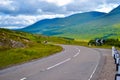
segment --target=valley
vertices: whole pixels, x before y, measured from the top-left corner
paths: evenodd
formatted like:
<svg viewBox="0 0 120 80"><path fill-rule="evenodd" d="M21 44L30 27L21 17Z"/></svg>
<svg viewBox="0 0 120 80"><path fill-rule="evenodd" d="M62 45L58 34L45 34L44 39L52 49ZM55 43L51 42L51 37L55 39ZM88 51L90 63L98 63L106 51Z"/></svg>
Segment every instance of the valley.
<svg viewBox="0 0 120 80"><path fill-rule="evenodd" d="M49 36L53 36L62 37L72 38L82 40L88 40L96 38L101 38L107 36L109 36L105 38L113 38L117 39L116 38L120 39L120 31L119 33L120 29L120 6L118 6L118 7L112 10L112 11L108 13L94 12L96 11L81 13L75 14L64 18L60 18L48 19L43 20L36 22L36 23L22 29L20 29L20 31L24 31L36 34L41 34Z"/></svg>

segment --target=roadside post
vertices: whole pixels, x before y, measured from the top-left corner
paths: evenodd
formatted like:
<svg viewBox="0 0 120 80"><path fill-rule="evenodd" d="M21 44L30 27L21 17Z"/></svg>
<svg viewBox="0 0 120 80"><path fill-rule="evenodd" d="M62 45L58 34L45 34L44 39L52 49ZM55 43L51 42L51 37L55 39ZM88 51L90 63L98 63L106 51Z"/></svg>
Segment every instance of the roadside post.
<svg viewBox="0 0 120 80"><path fill-rule="evenodd" d="M118 71L120 71L120 58L118 58L120 57L116 58L116 71L120 72ZM119 74L120 74L120 73L119 73Z"/></svg>
<svg viewBox="0 0 120 80"><path fill-rule="evenodd" d="M115 80L120 80L120 74L116 74L115 76Z"/></svg>
<svg viewBox="0 0 120 80"><path fill-rule="evenodd" d="M120 57L120 55L117 50L116 48L114 51L114 56L115 64L118 64L118 61Z"/></svg>
<svg viewBox="0 0 120 80"><path fill-rule="evenodd" d="M120 80L120 57L118 60L117 58L116 69L117 73L115 75L115 80ZM117 65L117 63L118 63L118 64Z"/></svg>
<svg viewBox="0 0 120 80"><path fill-rule="evenodd" d="M112 48L112 57L114 58L116 66L116 69L117 73L115 75L115 80L120 80L120 55L117 50L118 49L115 49L114 45Z"/></svg>
<svg viewBox="0 0 120 80"><path fill-rule="evenodd" d="M115 52L114 54L115 47L113 45L112 50L112 57L114 57L114 56Z"/></svg>
<svg viewBox="0 0 120 80"><path fill-rule="evenodd" d="M119 63L118 70L117 74L120 74L120 65Z"/></svg>

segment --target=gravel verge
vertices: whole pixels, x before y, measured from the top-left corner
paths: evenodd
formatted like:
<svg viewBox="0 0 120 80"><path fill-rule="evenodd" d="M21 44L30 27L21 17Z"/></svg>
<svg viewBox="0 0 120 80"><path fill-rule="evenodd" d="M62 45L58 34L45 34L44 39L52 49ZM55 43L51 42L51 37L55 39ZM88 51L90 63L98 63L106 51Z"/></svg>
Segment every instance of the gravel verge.
<svg viewBox="0 0 120 80"><path fill-rule="evenodd" d="M102 65L102 70L101 70L97 80L114 80L115 74L116 73L115 68L114 60L111 55L110 51L109 49L107 54L107 50L105 53L104 51L106 50L99 50L101 51L103 56L105 57L103 67Z"/></svg>

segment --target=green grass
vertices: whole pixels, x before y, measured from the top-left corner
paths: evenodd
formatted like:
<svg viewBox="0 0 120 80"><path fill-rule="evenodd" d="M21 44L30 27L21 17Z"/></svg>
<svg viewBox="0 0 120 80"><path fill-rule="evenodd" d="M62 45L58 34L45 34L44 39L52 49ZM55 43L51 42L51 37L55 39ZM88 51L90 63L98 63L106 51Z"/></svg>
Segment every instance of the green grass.
<svg viewBox="0 0 120 80"><path fill-rule="evenodd" d="M58 32L62 32L62 34L58 34L54 36L56 36L67 37L76 39L87 40L93 39L99 37L103 37L107 35L109 35L111 36L106 37L109 38L120 38L120 24L112 25L107 25L101 26L96 24L96 26L93 26L89 25L91 26L87 25L85 27L85 24L81 25L75 25L67 27L66 27L63 29L59 29ZM110 35L111 34L116 34L114 35Z"/></svg>
<svg viewBox="0 0 120 80"><path fill-rule="evenodd" d="M87 42L83 42L75 41L74 39L70 38L54 37L44 36L42 35L32 34L24 32L13 31L5 29L0 29L0 42L4 43L8 46L0 46L0 69L14 65L19 64L30 61L36 59L38 59L52 55L58 52L62 51L62 47L55 45L53 44L59 44L76 45L81 45L85 46L86 45L87 47ZM19 48L13 48L10 46L10 42L9 41L11 40L18 41L23 43L24 45L25 43L25 47ZM46 41L49 43L47 44L45 44L44 41ZM49 44L50 42L52 44Z"/></svg>
<svg viewBox="0 0 120 80"><path fill-rule="evenodd" d="M113 46L107 45L103 45L101 46L85 46L91 48L96 48L107 49L111 49L111 51ZM115 46L116 49L119 50L120 50L120 47Z"/></svg>
<svg viewBox="0 0 120 80"><path fill-rule="evenodd" d="M21 48L7 49L4 50L3 48L0 48L0 68L2 68L12 65L25 62L35 59L42 58L56 53L62 50L63 49L59 46L49 45L35 44L33 44L32 47L26 48Z"/></svg>
<svg viewBox="0 0 120 80"><path fill-rule="evenodd" d="M87 43L75 41L74 39L70 38L54 37L44 36L42 35L32 34L24 32L13 31L5 29L0 29L0 42L4 43L7 45L5 46L0 46L0 69L10 66L26 62L30 61L34 59L38 59L52 55L58 52L62 51L62 47L55 45L53 44L59 44L76 45L87 45ZM18 41L26 45L24 46L26 47L18 48L12 48L10 42L10 40ZM46 41L49 43L47 44L45 44L44 41ZM50 42L52 44L49 44Z"/></svg>
<svg viewBox="0 0 120 80"><path fill-rule="evenodd" d="M49 44L45 44L44 42L45 40L50 41L54 40L53 41L59 40L58 41L60 40L57 38L47 37L49 36L36 35L23 32L12 31L10 30L4 29L0 29L0 42L4 43L5 44L4 46L0 46L0 69L13 65L18 64L29 61L32 61L30 60L46 57L52 55L58 52L62 51L62 47L55 45ZM11 47L10 40L18 41L24 44L25 46L26 47L16 48Z"/></svg>
<svg viewBox="0 0 120 80"><path fill-rule="evenodd" d="M14 65L19 64L30 61L36 59L38 59L52 55L58 52L62 51L62 47L55 45L53 44L60 44L73 45L84 46L92 48L110 48L112 47L107 45L101 46L88 46L88 41L90 40L86 40L84 41L80 39L81 40L76 40L73 38L54 37L45 36L36 34L32 34L24 32L11 31L11 30L4 29L0 29L0 42L2 42L6 44L8 46L0 46L0 69L1 69ZM25 47L19 48L12 48L9 43L10 40L18 41L23 43L24 45L25 43ZM46 41L52 44L45 44L44 41Z"/></svg>

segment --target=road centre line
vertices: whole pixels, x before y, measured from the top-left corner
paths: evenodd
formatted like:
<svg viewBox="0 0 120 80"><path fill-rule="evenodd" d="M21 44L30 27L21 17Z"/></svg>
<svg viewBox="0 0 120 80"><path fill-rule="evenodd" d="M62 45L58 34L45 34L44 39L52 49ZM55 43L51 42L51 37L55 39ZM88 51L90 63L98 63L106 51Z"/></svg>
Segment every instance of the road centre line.
<svg viewBox="0 0 120 80"><path fill-rule="evenodd" d="M25 77L21 79L19 80L26 80L28 78Z"/></svg>
<svg viewBox="0 0 120 80"><path fill-rule="evenodd" d="M78 51L78 53L73 56L73 57L77 57L80 53Z"/></svg>
<svg viewBox="0 0 120 80"><path fill-rule="evenodd" d="M99 60L93 71L88 80L91 80L95 72L96 71L99 64ZM79 48L75 48L79 50L78 53L73 56L74 57L78 56L80 53L80 49Z"/></svg>
<svg viewBox="0 0 120 80"><path fill-rule="evenodd" d="M75 48L78 49L79 53L80 51L80 49L79 48Z"/></svg>
<svg viewBox="0 0 120 80"><path fill-rule="evenodd" d="M49 70L62 64L72 59L70 58L67 59L54 65L50 67L46 68L46 70ZM73 56L74 57L78 56L80 53L80 49L79 48L75 48L78 49L78 53Z"/></svg>
<svg viewBox="0 0 120 80"><path fill-rule="evenodd" d="M96 66L95 67L95 68L92 73L89 79L87 80L91 80L95 72L96 71L99 64L99 61Z"/></svg>
<svg viewBox="0 0 120 80"><path fill-rule="evenodd" d="M69 58L65 60L56 64L52 66L47 68L47 70L49 70L62 64L72 59L70 58Z"/></svg>
<svg viewBox="0 0 120 80"><path fill-rule="evenodd" d="M71 60L71 58L69 58L65 60L54 65L50 67L46 68L46 70L49 70L62 64ZM79 54L80 50L79 48L75 48L78 49L78 53L74 55L74 57L78 56L80 53ZM28 78L25 77L23 78L19 79L21 80L26 80Z"/></svg>
<svg viewBox="0 0 120 80"><path fill-rule="evenodd" d="M80 53L80 49L79 48L75 48L78 49L78 53L77 53L72 57L77 57Z"/></svg>

